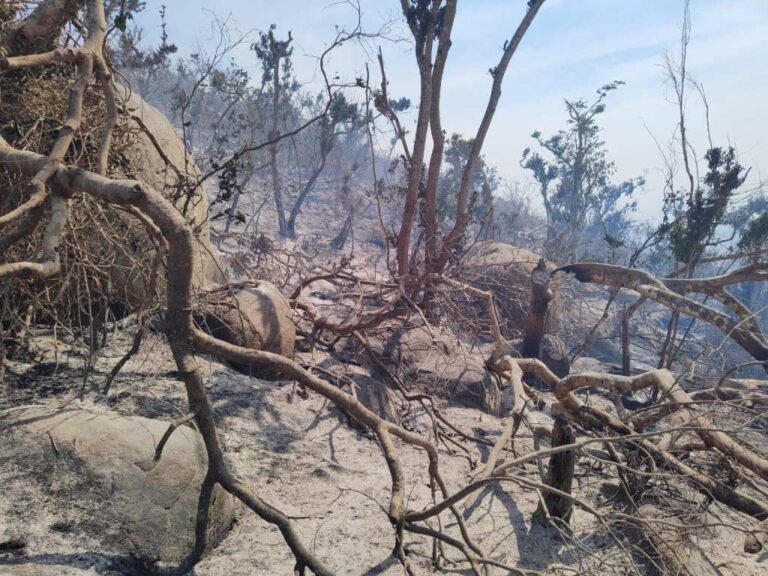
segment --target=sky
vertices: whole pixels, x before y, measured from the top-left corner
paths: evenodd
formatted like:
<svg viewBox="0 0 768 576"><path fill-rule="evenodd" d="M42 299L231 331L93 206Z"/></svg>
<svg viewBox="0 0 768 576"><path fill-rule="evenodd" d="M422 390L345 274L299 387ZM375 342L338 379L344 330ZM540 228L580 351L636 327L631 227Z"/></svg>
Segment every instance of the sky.
<svg viewBox="0 0 768 576"><path fill-rule="evenodd" d="M676 127L676 108L664 76L664 55L678 53L684 0L547 0L511 61L504 83L501 101L483 150L486 159L512 187L517 183L538 202L528 174L518 165L524 148L535 144L529 135L538 129L546 136L565 126L566 116L563 99L592 98L599 87L615 79L627 83L608 97L607 108L600 121L610 159L616 163L616 180L644 176L647 185L638 194L639 216L653 220L660 216L663 181L658 143L665 148ZM745 188L754 188L768 177L768 133L768 0L691 0L692 33L687 69L704 88L708 102L713 145L737 147L740 163L752 169ZM317 91L321 88L318 57L336 35L338 27L353 27L358 15L346 0L219 0L147 0L145 11L135 18L149 44L158 42L160 31L159 7L166 4L169 38L184 53L211 49L216 39L211 26L212 18L226 19L233 35L251 38L276 23L279 38L290 30L294 38L294 66L297 79ZM453 40L445 75L442 103L443 128L449 133L474 134L484 111L492 79L487 71L498 62L505 40L512 36L525 10L526 0L459 0ZM373 32L386 29L386 38L347 46L331 55L328 71L350 81L362 74L380 45L384 55L391 97L407 97L418 103L418 71L398 0L360 0L363 30ZM687 123L691 142L700 160L707 148L705 107L694 93L687 104ZM245 43L232 53L238 64L259 78L258 64ZM416 116L412 114L403 119L412 128Z"/></svg>

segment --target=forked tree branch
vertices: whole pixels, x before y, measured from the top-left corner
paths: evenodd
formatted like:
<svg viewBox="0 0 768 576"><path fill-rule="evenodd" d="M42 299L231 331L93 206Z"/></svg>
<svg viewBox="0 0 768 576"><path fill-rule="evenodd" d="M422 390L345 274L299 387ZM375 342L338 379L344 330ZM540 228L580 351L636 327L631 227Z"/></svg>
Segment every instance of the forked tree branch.
<svg viewBox="0 0 768 576"><path fill-rule="evenodd" d="M687 280L659 279L644 271L601 263L578 263L558 268L555 272L573 273L580 282L584 282L633 290L643 297L651 299L671 309L703 321L717 328L732 339L754 358L759 361L768 361L768 343L754 320L754 313L749 312L739 301L719 287L751 279L764 278L764 270L768 265L764 263L750 266L737 270L730 274L712 279L693 279ZM687 297L682 293L694 291L712 295L740 316L738 321L719 311ZM706 284L710 281L714 281L711 287Z"/></svg>

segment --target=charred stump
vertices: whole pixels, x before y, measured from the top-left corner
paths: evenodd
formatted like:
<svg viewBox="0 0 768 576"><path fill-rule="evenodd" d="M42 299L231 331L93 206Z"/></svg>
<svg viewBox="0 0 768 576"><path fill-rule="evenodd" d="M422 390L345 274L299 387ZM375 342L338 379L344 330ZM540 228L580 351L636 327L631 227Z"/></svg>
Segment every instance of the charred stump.
<svg viewBox="0 0 768 576"><path fill-rule="evenodd" d="M523 357L532 358L540 358L543 340L545 335L546 320L549 304L552 298L552 292L549 287L550 275L547 269L545 260L541 258L531 275L532 286L530 308L526 320L521 352Z"/></svg>
<svg viewBox="0 0 768 576"><path fill-rule="evenodd" d="M574 450L567 450L553 454L550 458L548 476L545 484L559 492L547 491L533 516L533 521L540 524L545 525L550 521L565 526L569 524L572 513L572 500L560 493L571 494L576 458ZM575 442L575 434L572 427L568 422L564 415L558 415L555 420L552 432L552 448L566 446Z"/></svg>

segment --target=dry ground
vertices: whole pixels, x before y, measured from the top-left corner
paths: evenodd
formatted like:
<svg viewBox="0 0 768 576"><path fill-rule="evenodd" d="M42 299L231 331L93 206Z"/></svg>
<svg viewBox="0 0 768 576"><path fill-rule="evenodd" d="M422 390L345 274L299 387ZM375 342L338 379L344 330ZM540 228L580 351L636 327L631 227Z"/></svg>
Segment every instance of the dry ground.
<svg viewBox="0 0 768 576"><path fill-rule="evenodd" d="M229 458L236 472L268 501L294 517L308 545L339 574L404 574L403 567L390 557L394 535L385 513L391 480L377 443L347 424L346 417L314 394L305 397L289 383L267 382L247 377L201 356L211 396ZM0 470L0 542L19 537L27 543L23 553L0 552L0 575L75 574L123 575L147 573L148 568L110 551L109 545L87 531L88 493L75 501L58 498L50 486L26 478L6 452ZM627 559L606 527L582 510L576 510L573 539L568 545L554 532L529 523L538 502L536 492L510 484L502 488L489 488L466 499L459 507L477 544L493 558L523 568L557 573L627 574ZM184 395L167 348L159 335L151 335L115 382L110 404L90 392L83 401L73 399L84 381L83 352L60 343L57 350L48 334L37 339L37 365L14 362L5 378L4 405L74 402L93 410L133 414L169 420L184 413ZM227 538L193 571L196 576L292 575L294 562L278 531L240 506L237 523ZM717 527L697 532L693 539L720 567L722 574L738 576L766 574L768 554L752 556L742 553L742 535L728 527L743 520L713 504L707 519L721 522ZM620 502L617 484L599 471L580 466L575 494L594 503L609 523ZM408 507L418 509L431 503L424 455L409 447L400 446L408 484ZM464 432L493 440L500 431L499 420L473 409L447 406L443 413ZM116 333L88 376L88 384L103 384L107 372L130 346L130 330ZM466 453L441 451L441 469L451 490L461 488L471 473ZM409 558L419 574L431 572L431 542L408 534ZM413 412L405 418L408 428L427 431L428 421L423 414ZM534 449L529 432L520 430L514 446L519 454ZM683 490L670 487L670 506L691 496ZM446 574L469 574L465 564L445 567ZM457 531L450 515L442 515L443 526L449 533ZM531 463L522 473L537 481L536 466ZM476 459L485 455L470 447L470 455ZM459 560L457 552L448 549L448 558Z"/></svg>

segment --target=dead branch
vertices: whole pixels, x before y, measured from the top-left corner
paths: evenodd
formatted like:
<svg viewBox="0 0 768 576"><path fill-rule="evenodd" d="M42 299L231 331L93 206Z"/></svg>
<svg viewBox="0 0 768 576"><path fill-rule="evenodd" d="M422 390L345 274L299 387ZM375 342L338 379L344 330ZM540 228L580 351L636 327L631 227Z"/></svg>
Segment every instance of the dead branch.
<svg viewBox="0 0 768 576"><path fill-rule="evenodd" d="M649 556L654 560L654 564L661 576L714 576L721 573L706 557L693 542L686 541L684 533L684 527L673 526L666 522L662 522L664 515L658 507L646 504L640 507L637 513L637 518L629 521L637 527L645 541Z"/></svg>
<svg viewBox="0 0 768 576"><path fill-rule="evenodd" d="M523 373L518 364L506 355L497 365L497 371L502 373L509 382L513 397L511 415L504 420L501 434L489 453L486 463L480 471L476 474L475 479L484 479L489 477L498 464L499 458L513 437L524 416L523 411L525 407L524 392L522 379Z"/></svg>
<svg viewBox="0 0 768 576"><path fill-rule="evenodd" d="M154 458L155 462L160 461L165 446L175 430L179 427L189 422L195 418L195 413L190 413L172 422L162 437L156 448Z"/></svg>
<svg viewBox="0 0 768 576"><path fill-rule="evenodd" d="M768 481L768 461L742 446L732 438L723 432L718 431L710 419L702 414L695 414L693 408L694 401L670 376L658 379L658 385L679 408L683 409L693 418L697 421L700 427L698 434L707 446L714 447L727 456L732 458L764 479Z"/></svg>
<svg viewBox="0 0 768 576"><path fill-rule="evenodd" d="M462 176L457 203L457 216L455 224L443 241L442 251L435 270L440 270L444 267L456 245L465 235L470 216L468 210L470 189L474 170L501 96L502 83L507 69L511 60L527 31L544 3L544 0L532 0L528 4L526 13L510 40L505 43L504 52L498 64L491 70L493 81L490 94L484 114L474 139Z"/></svg>
<svg viewBox="0 0 768 576"><path fill-rule="evenodd" d="M630 289L671 309L703 321L717 328L730 337L755 359L761 361L768 361L768 342L760 331L753 319L754 315L723 289L726 285L750 279L765 278L764 270L768 267L768 263L745 267L720 277L699 279L660 279L640 270L599 263L580 263L562 267L555 270L575 274L578 281ZM699 292L712 295L740 315L738 322L720 311L690 299L677 291L684 292Z"/></svg>

